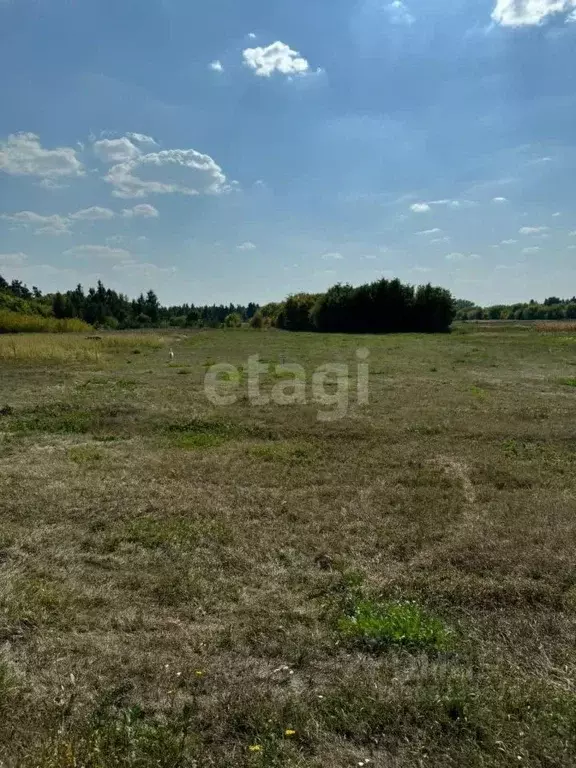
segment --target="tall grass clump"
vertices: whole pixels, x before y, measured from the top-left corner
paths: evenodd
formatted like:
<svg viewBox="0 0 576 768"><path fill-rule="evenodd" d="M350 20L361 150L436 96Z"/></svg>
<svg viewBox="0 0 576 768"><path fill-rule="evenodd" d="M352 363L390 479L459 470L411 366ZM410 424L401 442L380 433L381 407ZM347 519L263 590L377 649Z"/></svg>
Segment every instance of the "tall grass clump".
<svg viewBox="0 0 576 768"><path fill-rule="evenodd" d="M0 335L0 362L22 362L26 363L43 362L68 363L73 362L98 362L100 354L98 347L81 337L61 335L43 334L15 335Z"/></svg>
<svg viewBox="0 0 576 768"><path fill-rule="evenodd" d="M151 350L159 349L164 346L164 341L160 335L145 333L112 333L105 334L99 338L99 342L103 348L113 351L117 351L121 352L134 348L145 348Z"/></svg>
<svg viewBox="0 0 576 768"><path fill-rule="evenodd" d="M564 321L549 321L547 322L541 322L536 324L536 330L541 333L573 332L576 332L576 322Z"/></svg>
<svg viewBox="0 0 576 768"><path fill-rule="evenodd" d="M15 312L8 310L0 310L0 334L4 333L55 333L86 332L91 330L91 326L83 321L75 318L63 319L57 319L53 317L47 317L36 314L26 314Z"/></svg>

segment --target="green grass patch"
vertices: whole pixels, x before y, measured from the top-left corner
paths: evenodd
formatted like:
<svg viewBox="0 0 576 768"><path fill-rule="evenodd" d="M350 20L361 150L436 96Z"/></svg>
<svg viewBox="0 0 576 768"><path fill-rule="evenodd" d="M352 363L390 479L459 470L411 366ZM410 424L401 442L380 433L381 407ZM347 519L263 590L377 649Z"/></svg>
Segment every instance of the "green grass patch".
<svg viewBox="0 0 576 768"><path fill-rule="evenodd" d="M260 461L267 462L274 462L292 464L306 464L312 462L317 455L317 449L309 444L302 444L287 442L274 443L252 446L249 450L249 454Z"/></svg>
<svg viewBox="0 0 576 768"><path fill-rule="evenodd" d="M104 452L95 446L89 445L83 445L79 446L74 446L68 450L68 456L70 460L77 464L93 464L101 462L105 455Z"/></svg>
<svg viewBox="0 0 576 768"><path fill-rule="evenodd" d="M206 433L193 433L187 433L177 434L171 441L172 446L185 450L200 450L219 447L230 439L223 435Z"/></svg>
<svg viewBox="0 0 576 768"><path fill-rule="evenodd" d="M433 616L413 601L393 601L381 603L373 600L363 599L357 602L349 613L338 620L338 628L344 639L354 645L373 652L378 652L393 646L401 646L416 650L441 651L451 648L452 633L441 620Z"/></svg>
<svg viewBox="0 0 576 768"><path fill-rule="evenodd" d="M182 516L176 517L156 517L152 515L147 515L116 526L109 530L97 531L85 542L85 548L107 553L114 552L127 544L136 545L148 550L178 548L186 550L200 545L202 541L208 538L219 543L227 542L230 538L230 531L221 522Z"/></svg>
<svg viewBox="0 0 576 768"><path fill-rule="evenodd" d="M576 387L576 378L564 378L566 379L562 379L560 383L565 386L572 387Z"/></svg>
<svg viewBox="0 0 576 768"><path fill-rule="evenodd" d="M104 406L93 408L81 408L77 405L65 403L57 403L22 411L13 417L7 419L8 428L14 432L42 432L52 434L60 433L75 434L104 434L108 436L116 432L124 432L128 422L134 414L135 410L125 406Z"/></svg>

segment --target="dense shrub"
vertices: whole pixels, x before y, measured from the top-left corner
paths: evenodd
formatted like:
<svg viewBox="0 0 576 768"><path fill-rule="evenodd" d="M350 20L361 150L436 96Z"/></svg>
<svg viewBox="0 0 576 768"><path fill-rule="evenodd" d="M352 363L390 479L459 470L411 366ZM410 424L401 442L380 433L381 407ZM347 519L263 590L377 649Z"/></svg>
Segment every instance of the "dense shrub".
<svg viewBox="0 0 576 768"><path fill-rule="evenodd" d="M277 327L287 330L298 331L310 331L315 329L311 318L311 311L319 297L317 294L307 294L303 293L290 296L284 304L278 315L276 322Z"/></svg>
<svg viewBox="0 0 576 768"><path fill-rule="evenodd" d="M238 313L234 312L227 315L224 321L224 326L232 328L232 327L237 328L242 326L242 316Z"/></svg>
<svg viewBox="0 0 576 768"><path fill-rule="evenodd" d="M256 329L262 329L265 325L263 316L261 311L257 311L250 320L250 327Z"/></svg>
<svg viewBox="0 0 576 768"><path fill-rule="evenodd" d="M313 329L324 332L380 333L413 331L424 332L445 332L449 329L455 314L454 302L449 292L444 289L427 285L416 289L397 280L382 280L356 287L338 284L317 298L309 313L310 324ZM291 301L300 297L291 297L286 303Z"/></svg>

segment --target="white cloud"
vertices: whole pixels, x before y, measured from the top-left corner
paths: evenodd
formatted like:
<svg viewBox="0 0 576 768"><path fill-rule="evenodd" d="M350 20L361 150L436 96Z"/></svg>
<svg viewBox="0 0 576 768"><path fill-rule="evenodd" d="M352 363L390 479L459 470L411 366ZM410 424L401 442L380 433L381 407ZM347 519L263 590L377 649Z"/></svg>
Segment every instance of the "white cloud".
<svg viewBox="0 0 576 768"><path fill-rule="evenodd" d="M237 246L237 249L243 251L247 251L256 249L256 245L253 243L248 241L241 244Z"/></svg>
<svg viewBox="0 0 576 768"><path fill-rule="evenodd" d="M413 212L417 213L421 213L430 211L431 209L429 204L425 203L416 203L412 205L411 204L410 208Z"/></svg>
<svg viewBox="0 0 576 768"><path fill-rule="evenodd" d="M531 247L527 247L522 250L522 253L528 255L537 253L541 251L541 248L538 246L533 246Z"/></svg>
<svg viewBox="0 0 576 768"><path fill-rule="evenodd" d="M430 242L433 243L449 243L452 239L448 236L443 236L443 237L431 239Z"/></svg>
<svg viewBox="0 0 576 768"><path fill-rule="evenodd" d="M576 23L576 11L575 9L567 18L567 23Z"/></svg>
<svg viewBox="0 0 576 768"><path fill-rule="evenodd" d="M162 275L174 274L177 270L175 266L169 267L160 267L152 263L142 263L130 258L122 260L117 264L112 267L113 271L121 272L130 276L151 278L158 277Z"/></svg>
<svg viewBox="0 0 576 768"><path fill-rule="evenodd" d="M404 25L411 26L415 21L415 17L410 12L405 3L401 0L394 0L386 7L392 24L399 25Z"/></svg>
<svg viewBox="0 0 576 768"><path fill-rule="evenodd" d="M248 38L251 39L256 39L257 35L253 32L249 32L251 33L248 33Z"/></svg>
<svg viewBox="0 0 576 768"><path fill-rule="evenodd" d="M43 234L56 235L69 234L69 222L68 218L55 214L46 216L30 211L23 211L13 214L3 214L0 218L26 228L33 228L36 234Z"/></svg>
<svg viewBox="0 0 576 768"><path fill-rule="evenodd" d="M325 260L341 260L344 258L342 254L338 252L330 252L323 254L321 258Z"/></svg>
<svg viewBox="0 0 576 768"><path fill-rule="evenodd" d="M561 212L556 212L551 215L554 217L560 217L562 215Z"/></svg>
<svg viewBox="0 0 576 768"><path fill-rule="evenodd" d="M547 226L543 226L535 227L528 226L520 228L519 233L523 235L533 235L545 233L549 229Z"/></svg>
<svg viewBox="0 0 576 768"><path fill-rule="evenodd" d="M494 197L492 201L492 202L497 203L499 204L508 202L507 198L503 197Z"/></svg>
<svg viewBox="0 0 576 768"><path fill-rule="evenodd" d="M216 72L221 73L225 70L222 64L219 60L214 60L216 61L211 62L209 66L210 69Z"/></svg>
<svg viewBox="0 0 576 768"><path fill-rule="evenodd" d="M421 231L416 233L418 235L422 235L427 236L425 235L439 234L443 231L442 230L438 228L431 228L433 229L429 229Z"/></svg>
<svg viewBox="0 0 576 768"><path fill-rule="evenodd" d="M50 178L43 178L41 181L37 182L37 186L47 190L51 190L64 189L69 186L66 184L59 183Z"/></svg>
<svg viewBox="0 0 576 768"><path fill-rule="evenodd" d="M158 210L153 206L149 204L140 204L131 208L122 210L122 216L126 218L132 218L136 217L143 218L155 218L159 216Z"/></svg>
<svg viewBox="0 0 576 768"><path fill-rule="evenodd" d="M507 239L501 241L501 245L512 245L517 243L518 241L515 239Z"/></svg>
<svg viewBox="0 0 576 768"><path fill-rule="evenodd" d="M20 176L29 175L47 179L81 175L83 171L82 163L78 160L75 148L65 147L49 150L42 147L38 135L31 133L16 133L8 136L7 141L0 141L0 170L12 175Z"/></svg>
<svg viewBox="0 0 576 768"><path fill-rule="evenodd" d="M27 259L27 255L21 252L16 253L0 253L0 265L7 265L14 266L23 265Z"/></svg>
<svg viewBox="0 0 576 768"><path fill-rule="evenodd" d="M429 204L431 206L435 205L440 206L446 206L453 209L468 208L474 207L477 204L472 201L466 200L440 199L438 200L430 201Z"/></svg>
<svg viewBox="0 0 576 768"><path fill-rule="evenodd" d="M94 206L89 208L80 210L74 213L70 214L70 219L75 220L85 220L89 221L104 220L108 220L114 217L115 213L110 209L97 206Z"/></svg>
<svg viewBox="0 0 576 768"><path fill-rule="evenodd" d="M543 24L549 16L562 13L566 14L576 7L576 0L496 0L496 6L492 14L492 19L503 26L514 27L537 25Z"/></svg>
<svg viewBox="0 0 576 768"><path fill-rule="evenodd" d="M202 154L192 149L172 149L142 155L130 160L114 165L103 178L114 187L113 195L123 198L141 198L151 194L179 193L188 195L209 194L219 194L230 191L234 183L228 184L225 175L222 170L210 156Z"/></svg>
<svg viewBox="0 0 576 768"><path fill-rule="evenodd" d="M102 139L94 142L93 147L94 153L101 162L109 164L126 162L135 158L141 154L141 150L126 137L116 139Z"/></svg>
<svg viewBox="0 0 576 768"><path fill-rule="evenodd" d="M481 258L479 254L472 253L467 255L459 252L450 253L445 256L446 260L453 261L476 260Z"/></svg>
<svg viewBox="0 0 576 768"><path fill-rule="evenodd" d="M113 259L120 262L124 259L129 259L131 255L129 251L123 249L100 245L79 245L64 251L64 255L79 257Z"/></svg>
<svg viewBox="0 0 576 768"><path fill-rule="evenodd" d="M132 141L135 141L140 144L145 144L158 145L154 138L144 134L132 132L128 132L125 136Z"/></svg>
<svg viewBox="0 0 576 768"><path fill-rule="evenodd" d="M293 50L283 42L277 41L266 47L247 48L243 52L244 64L254 71L257 76L270 77L275 71L287 75L302 75L309 71L309 64L307 60L300 56L299 52Z"/></svg>

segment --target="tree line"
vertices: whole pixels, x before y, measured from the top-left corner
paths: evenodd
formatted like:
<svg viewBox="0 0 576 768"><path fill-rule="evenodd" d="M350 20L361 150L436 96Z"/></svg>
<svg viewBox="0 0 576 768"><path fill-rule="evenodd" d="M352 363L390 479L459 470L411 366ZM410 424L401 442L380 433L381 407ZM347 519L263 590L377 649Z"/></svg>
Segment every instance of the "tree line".
<svg viewBox="0 0 576 768"><path fill-rule="evenodd" d="M249 322L254 329L270 326L289 331L348 332L360 333L417 332L448 332L456 312L456 305L449 291L429 284L416 287L393 280L383 279L355 287L347 284L338 284L321 294L302 293L290 296L284 301L260 307L254 302L247 305L210 305L198 306L191 304L162 306L153 289L133 300L105 286L102 281L85 291L81 285L70 291L44 294L36 287L30 289L17 279L10 283L0 276L0 310L62 320L78 320L99 328L118 329L149 327L236 327Z"/></svg>
<svg viewBox="0 0 576 768"><path fill-rule="evenodd" d="M562 299L552 295L540 303L532 299L528 302L508 305L503 304L481 307L470 301L460 300L456 302L456 319L462 321L485 320L571 320L576 319L576 296L569 299Z"/></svg>
<svg viewBox="0 0 576 768"><path fill-rule="evenodd" d="M447 332L456 314L455 303L449 291L429 284L417 287L401 283L398 279L390 280L382 279L356 287L348 284L337 284L322 294L309 294L303 293L291 296L283 303L265 305L252 318L251 325L255 327L274 326L283 330L356 333L425 332Z"/></svg>
<svg viewBox="0 0 576 768"><path fill-rule="evenodd" d="M257 304L239 305L210 305L198 306L191 304L171 306L162 306L153 289L133 300L107 287L100 281L85 292L81 285L70 291L44 295L36 286L31 289L16 279L10 283L0 275L0 308L8 311L61 319L79 319L93 326L111 329L169 326L178 327L218 327L222 325L239 326L251 319L258 309Z"/></svg>

